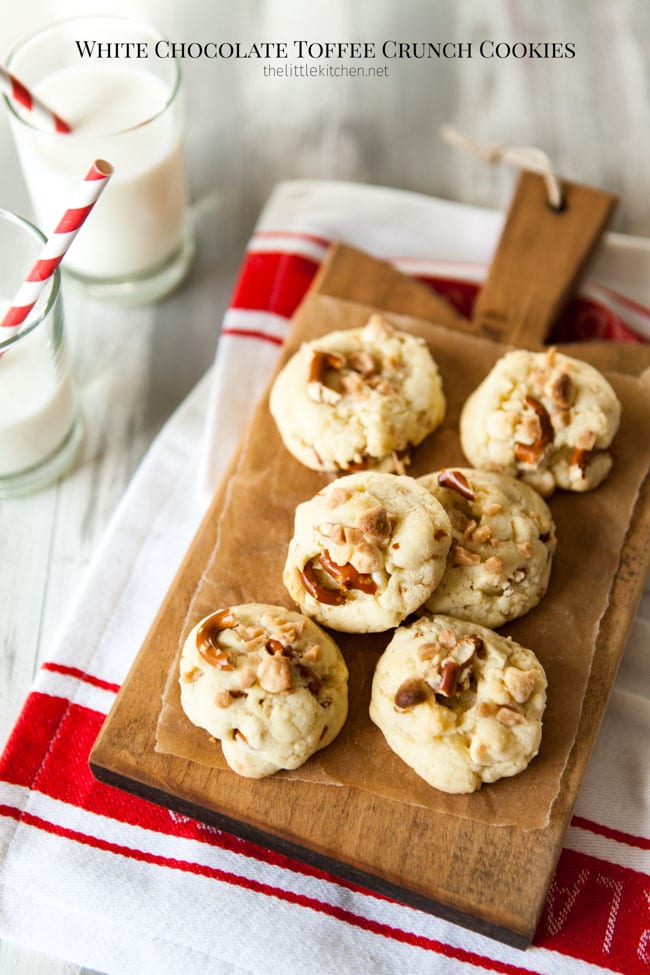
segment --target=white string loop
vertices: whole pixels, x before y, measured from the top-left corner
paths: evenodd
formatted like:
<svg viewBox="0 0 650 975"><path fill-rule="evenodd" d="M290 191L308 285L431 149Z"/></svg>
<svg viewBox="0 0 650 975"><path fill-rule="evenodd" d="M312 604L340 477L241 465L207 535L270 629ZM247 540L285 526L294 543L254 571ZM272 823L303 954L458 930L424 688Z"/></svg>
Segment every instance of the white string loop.
<svg viewBox="0 0 650 975"><path fill-rule="evenodd" d="M443 125L440 130L441 137L449 144L472 152L476 157L489 164L504 162L513 166L542 175L546 187L549 205L555 210L561 210L563 200L559 181L554 172L549 158L544 151L536 147L520 146L508 147L493 143L481 144L466 136L452 125Z"/></svg>

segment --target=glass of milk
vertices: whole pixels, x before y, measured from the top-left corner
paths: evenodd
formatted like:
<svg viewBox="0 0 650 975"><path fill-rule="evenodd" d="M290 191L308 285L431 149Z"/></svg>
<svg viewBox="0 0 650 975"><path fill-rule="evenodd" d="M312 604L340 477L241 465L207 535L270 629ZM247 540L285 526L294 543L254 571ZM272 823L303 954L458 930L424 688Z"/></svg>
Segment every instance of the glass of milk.
<svg viewBox="0 0 650 975"><path fill-rule="evenodd" d="M167 56L171 45L153 27L125 18L110 16L92 16L67 19L49 26L21 43L10 56L6 67L71 126L72 134L49 132L30 113L6 99L13 136L38 226L49 234L57 222L62 201L69 199L92 158L105 158L114 166L115 174L79 238L72 244L64 261L64 274L95 297L131 304L152 302L173 290L186 276L196 249L189 212L183 153L184 119L180 66L177 60Z"/></svg>
<svg viewBox="0 0 650 975"><path fill-rule="evenodd" d="M70 468L76 459L83 437L83 428L72 378L65 337L59 274L57 270L26 321L15 334L11 329L0 328L0 498L13 497L40 489L53 482ZM0 210L0 321L7 310L26 275L39 256L45 240L40 231L26 221L5 210Z"/></svg>

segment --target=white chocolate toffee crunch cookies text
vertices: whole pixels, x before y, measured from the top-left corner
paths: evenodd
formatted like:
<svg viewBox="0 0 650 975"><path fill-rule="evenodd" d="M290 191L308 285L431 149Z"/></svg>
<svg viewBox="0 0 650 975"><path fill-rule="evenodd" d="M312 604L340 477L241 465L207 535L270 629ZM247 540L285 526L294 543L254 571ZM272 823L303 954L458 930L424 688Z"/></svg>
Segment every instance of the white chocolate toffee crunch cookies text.
<svg viewBox="0 0 650 975"><path fill-rule="evenodd" d="M304 465L318 471L341 472L370 469L404 473L410 448L417 445L443 421L445 401L438 369L424 340L396 329L380 315L373 315L365 327L332 332L319 339L304 343L277 376L271 391L270 409L286 448Z"/></svg>
<svg viewBox="0 0 650 975"><path fill-rule="evenodd" d="M305 614L334 629L351 633L383 631L397 625L427 599L444 574L451 537L451 525L442 505L411 477L377 472L362 472L339 478L296 509L294 530L283 574L283 581L290 594Z"/></svg>
<svg viewBox="0 0 650 975"><path fill-rule="evenodd" d="M445 616L423 617L412 625L399 628L377 665L372 687L370 718L381 730L390 748L432 787L448 793L470 793L493 781L522 772L537 753L540 746L547 685L545 673L534 653L484 627Z"/></svg>
<svg viewBox="0 0 650 975"><path fill-rule="evenodd" d="M540 353L518 350L508 353L498 360L488 375L467 400L461 413L460 434L463 451L472 465L486 470L501 471L520 477L545 496L552 494L555 488L584 492L597 487L609 474L612 464L610 446L620 424L621 406L608 380L592 366L551 349Z"/></svg>
<svg viewBox="0 0 650 975"><path fill-rule="evenodd" d="M318 625L297 613L278 606L262 604L247 604L219 610L198 623L187 637L181 656L179 677L182 707L189 720L221 741L223 754L229 766L240 775L253 778L268 776L282 769L296 769L315 752L331 743L343 726L348 708L347 668L337 645Z"/></svg>

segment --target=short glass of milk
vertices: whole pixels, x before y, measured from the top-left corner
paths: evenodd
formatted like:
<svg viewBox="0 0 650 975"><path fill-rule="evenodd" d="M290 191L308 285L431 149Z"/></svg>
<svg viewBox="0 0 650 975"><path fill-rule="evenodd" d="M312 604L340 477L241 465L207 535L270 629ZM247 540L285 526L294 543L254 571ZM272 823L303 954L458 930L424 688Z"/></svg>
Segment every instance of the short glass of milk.
<svg viewBox="0 0 650 975"><path fill-rule="evenodd" d="M12 497L38 490L53 482L70 468L76 460L83 437L83 428L72 378L64 331L64 321L60 287L60 275L57 269L26 321L15 333L9 328L0 328L0 498ZM41 253L45 239L37 228L9 211L0 210L0 321L10 305L25 277Z"/></svg>
<svg viewBox="0 0 650 975"><path fill-rule="evenodd" d="M194 256L195 244L188 203L184 159L184 114L179 60L167 56L172 46L152 27L126 18L111 16L89 16L66 19L43 29L20 44L9 57L6 68L71 126L72 133L45 131L42 123L21 107L6 99L15 144L38 226L49 234L59 218L61 206L72 194L93 158L106 158L115 168L111 181L78 240L71 245L64 262L64 275L95 297L133 305L155 301L174 289L185 277Z"/></svg>

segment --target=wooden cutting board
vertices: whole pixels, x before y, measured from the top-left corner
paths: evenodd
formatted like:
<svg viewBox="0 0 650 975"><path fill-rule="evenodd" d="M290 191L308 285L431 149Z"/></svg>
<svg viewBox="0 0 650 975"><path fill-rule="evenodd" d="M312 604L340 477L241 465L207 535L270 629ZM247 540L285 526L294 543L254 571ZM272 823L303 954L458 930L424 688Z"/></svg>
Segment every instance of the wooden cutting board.
<svg viewBox="0 0 650 975"><path fill-rule="evenodd" d="M228 505L227 484L238 461L235 457L101 731L90 758L91 769L98 779L245 838L296 857L346 879L521 948L532 939L632 621L643 586L650 550L650 490L644 482L612 583L609 607L602 621L575 742L546 826L534 829L474 821L345 786L339 787L273 777L263 780L244 780L228 770L216 769L154 750L162 694L177 652L179 634L189 604L217 542L220 517ZM313 286L319 293L368 303L367 280L373 280L374 303L387 311L444 321L447 326L470 333L476 330L428 290L374 259L345 247L337 247ZM611 362L621 368L619 349L591 349L601 368ZM639 356L650 365L650 355L637 347L634 371L639 371ZM579 347L583 358L590 358L589 344Z"/></svg>

